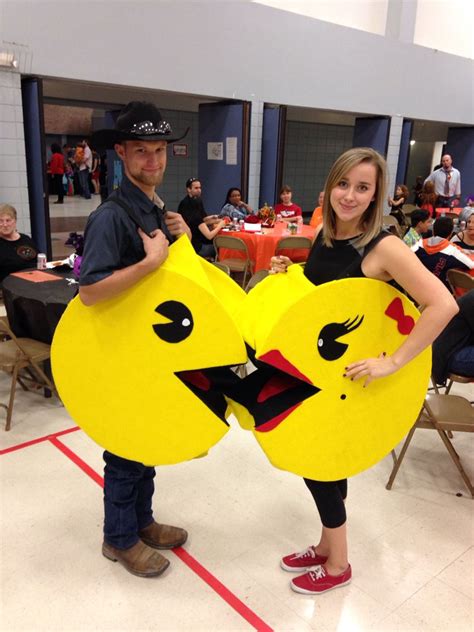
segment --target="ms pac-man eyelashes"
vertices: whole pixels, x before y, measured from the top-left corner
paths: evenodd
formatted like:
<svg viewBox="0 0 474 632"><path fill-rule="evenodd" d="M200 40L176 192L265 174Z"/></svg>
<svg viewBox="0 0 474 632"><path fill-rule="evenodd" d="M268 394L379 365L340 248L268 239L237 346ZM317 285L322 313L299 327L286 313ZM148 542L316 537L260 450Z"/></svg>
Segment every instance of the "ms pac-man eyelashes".
<svg viewBox="0 0 474 632"><path fill-rule="evenodd" d="M337 342L337 339L355 330L362 324L364 317L356 316L352 321L348 319L342 323L330 323L324 326L319 333L317 345L320 356L324 359L329 361L338 359L347 351L348 344Z"/></svg>

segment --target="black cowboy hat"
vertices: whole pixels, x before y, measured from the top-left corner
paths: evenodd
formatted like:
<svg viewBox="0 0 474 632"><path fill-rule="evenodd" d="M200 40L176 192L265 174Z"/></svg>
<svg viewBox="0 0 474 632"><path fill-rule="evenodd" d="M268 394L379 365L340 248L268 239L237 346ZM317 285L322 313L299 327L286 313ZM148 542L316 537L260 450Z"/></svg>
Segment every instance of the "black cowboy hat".
<svg viewBox="0 0 474 632"><path fill-rule="evenodd" d="M117 118L115 128L111 129L102 129L93 133L90 139L90 144L94 147L105 149L113 149L115 144L127 140L131 140L154 141L163 140L169 143L179 141L187 135L189 127L183 135L177 138L171 138L173 133L170 124L164 120L156 106L152 103L140 101L133 101L124 106Z"/></svg>

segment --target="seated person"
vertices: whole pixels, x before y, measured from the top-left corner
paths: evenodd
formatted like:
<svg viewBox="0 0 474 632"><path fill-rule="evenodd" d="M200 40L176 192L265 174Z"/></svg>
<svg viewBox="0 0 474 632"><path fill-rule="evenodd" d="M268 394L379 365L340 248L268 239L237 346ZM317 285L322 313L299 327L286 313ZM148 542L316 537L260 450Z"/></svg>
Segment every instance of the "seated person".
<svg viewBox="0 0 474 632"><path fill-rule="evenodd" d="M402 240L410 247L414 246L421 239L423 234L429 230L431 223L430 211L418 209L418 210L413 211L410 217L411 226L405 234Z"/></svg>
<svg viewBox="0 0 474 632"><path fill-rule="evenodd" d="M0 205L0 285L9 274L36 266L38 250L32 239L25 234L17 232L17 213L15 208L7 203Z"/></svg>
<svg viewBox="0 0 474 632"><path fill-rule="evenodd" d="M229 217L233 220L244 220L248 215L253 213L253 209L249 205L242 201L241 189L233 187L228 190L225 202L220 212L219 217Z"/></svg>
<svg viewBox="0 0 474 632"><path fill-rule="evenodd" d="M420 208L426 210L430 212L431 217L435 217L435 209L437 200L437 196L435 192L435 188L434 183L430 181L426 181L423 186L422 191L420 195L421 204Z"/></svg>
<svg viewBox="0 0 474 632"><path fill-rule="evenodd" d="M404 184L400 184L396 186L395 193L395 197L388 197L388 203L391 208L390 215L394 216L397 220L401 227L406 224L406 220L405 216L402 211L403 205L407 202L409 194L408 188Z"/></svg>
<svg viewBox="0 0 474 632"><path fill-rule="evenodd" d="M219 220L216 215L207 215L204 208L201 196L201 184L199 180L195 178L189 178L186 182L187 196L178 204L178 211L183 217L191 230L192 238L192 244L197 254L203 257L215 257L215 251L212 240L218 233L225 224L224 220Z"/></svg>
<svg viewBox="0 0 474 632"><path fill-rule="evenodd" d="M466 223L465 228L458 232L451 240L456 245L464 250L470 251L474 251L474 208L469 208L469 215L467 215L467 219L461 219L461 216L459 222L465 221ZM461 214L462 216L464 213L464 209Z"/></svg>
<svg viewBox="0 0 474 632"><path fill-rule="evenodd" d="M310 220L309 225L316 228L323 223L323 209L324 195L324 191L320 191L318 199L318 204L319 206L315 208L312 215Z"/></svg>
<svg viewBox="0 0 474 632"><path fill-rule="evenodd" d="M275 213L281 216L282 220L289 222L303 222L302 208L292 202L292 190L288 185L284 185L281 189L279 195L280 203L276 204L275 209Z"/></svg>
<svg viewBox="0 0 474 632"><path fill-rule="evenodd" d="M424 265L450 289L447 279L447 272L451 269L458 269L464 271L474 269L474 261L470 257L463 253L461 249L449 241L453 231L453 220L449 217L440 217L433 223L433 236L419 241L411 248L415 253Z"/></svg>
<svg viewBox="0 0 474 632"><path fill-rule="evenodd" d="M453 318L433 343L432 348L432 370L433 378L436 384L444 384L449 373L453 373L474 378L474 289L458 299L459 312Z"/></svg>

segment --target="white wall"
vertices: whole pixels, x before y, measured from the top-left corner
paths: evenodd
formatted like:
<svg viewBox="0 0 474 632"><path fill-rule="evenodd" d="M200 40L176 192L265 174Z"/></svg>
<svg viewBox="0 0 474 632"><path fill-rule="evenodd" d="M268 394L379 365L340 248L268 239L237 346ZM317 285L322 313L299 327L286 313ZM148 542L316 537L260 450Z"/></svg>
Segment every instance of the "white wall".
<svg viewBox="0 0 474 632"><path fill-rule="evenodd" d="M0 39L22 45L31 55L31 70L33 74L207 95L335 110L392 115L400 114L414 118L472 124L474 120L472 86L474 64L469 60L411 44L248 2L164 2L62 1L3 0L0 10ZM440 93L452 96L447 101Z"/></svg>

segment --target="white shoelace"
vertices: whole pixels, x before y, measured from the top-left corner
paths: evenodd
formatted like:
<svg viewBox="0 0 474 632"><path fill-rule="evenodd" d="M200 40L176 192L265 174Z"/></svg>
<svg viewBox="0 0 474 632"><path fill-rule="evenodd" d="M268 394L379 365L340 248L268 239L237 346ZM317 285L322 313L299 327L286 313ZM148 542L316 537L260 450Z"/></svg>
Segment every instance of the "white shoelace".
<svg viewBox="0 0 474 632"><path fill-rule="evenodd" d="M309 574L311 578L312 581L316 581L316 580L324 578L326 576L326 572L323 566L321 565L320 565L316 567L314 571L310 571Z"/></svg>
<svg viewBox="0 0 474 632"><path fill-rule="evenodd" d="M295 559L298 559L303 558L309 556L314 559L316 555L313 548L310 546L305 550L295 555Z"/></svg>

